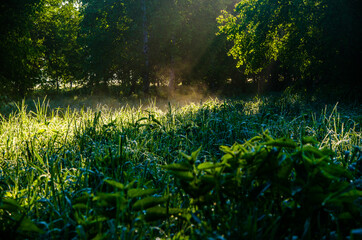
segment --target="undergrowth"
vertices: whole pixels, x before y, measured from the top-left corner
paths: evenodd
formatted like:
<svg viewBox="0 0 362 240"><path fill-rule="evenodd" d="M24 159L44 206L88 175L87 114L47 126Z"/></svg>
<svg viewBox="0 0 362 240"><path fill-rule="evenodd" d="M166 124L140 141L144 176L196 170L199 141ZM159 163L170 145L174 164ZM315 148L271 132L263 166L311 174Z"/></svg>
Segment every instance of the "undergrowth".
<svg viewBox="0 0 362 240"><path fill-rule="evenodd" d="M17 110L0 116L0 238L11 236L15 239L187 239L266 239L342 239L346 237L356 239L361 236L361 175L362 171L361 138L361 108L355 107L307 103L295 96L287 95L278 98L257 97L249 100L223 100L211 99L203 103L193 103L183 106L170 104L162 108L155 103L142 107L123 106L116 109L100 105L95 109L51 108L51 102L39 100L30 105L24 102L17 104Z"/></svg>

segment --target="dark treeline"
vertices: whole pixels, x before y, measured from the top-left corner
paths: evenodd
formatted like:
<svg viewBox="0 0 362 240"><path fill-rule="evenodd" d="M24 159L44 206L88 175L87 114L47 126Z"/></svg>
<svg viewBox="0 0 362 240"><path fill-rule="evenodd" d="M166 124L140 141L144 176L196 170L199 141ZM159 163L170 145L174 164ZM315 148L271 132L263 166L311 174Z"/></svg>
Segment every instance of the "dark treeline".
<svg viewBox="0 0 362 240"><path fill-rule="evenodd" d="M223 89L228 86L241 91L279 91L289 86L309 91L319 89L357 95L361 90L360 73L362 50L362 2L358 0L313 0L299 1L283 0L277 1L269 0L109 0L14 0L0 2L0 95L10 97L23 97L34 89L58 89L66 84L68 87L81 86L89 92L100 91L108 91L111 85L118 86L120 94L128 95L138 91L149 92L151 86L167 86L170 92L180 85L204 84L211 90Z"/></svg>

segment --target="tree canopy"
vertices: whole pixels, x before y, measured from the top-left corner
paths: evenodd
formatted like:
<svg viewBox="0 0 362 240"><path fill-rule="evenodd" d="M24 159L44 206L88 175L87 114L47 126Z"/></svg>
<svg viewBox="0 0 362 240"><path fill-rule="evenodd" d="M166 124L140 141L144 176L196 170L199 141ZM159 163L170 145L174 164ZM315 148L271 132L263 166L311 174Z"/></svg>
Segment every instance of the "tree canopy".
<svg viewBox="0 0 362 240"><path fill-rule="evenodd" d="M358 77L362 53L361 2L357 0L308 0L302 1L280 0L224 0L220 1L200 0L106 0L102 1L90 0L17 0L0 3L0 92L2 96L24 96L35 88L54 89L67 84L71 86L85 86L90 92L99 91L107 91L110 85L118 86L121 94L131 94L137 91L148 91L151 86L168 85L170 91L179 85L204 84L214 91L231 84L243 91L254 89L256 83L259 92L270 90L279 90L292 85L300 89L316 89L326 85L339 86L343 89L361 91L361 84Z"/></svg>
<svg viewBox="0 0 362 240"><path fill-rule="evenodd" d="M245 74L258 74L263 76L262 81L270 79L272 72L278 74L277 79L283 78L288 84L292 81L309 88L324 83L338 84L347 82L351 85L361 85L358 77L358 67L361 63L362 46L357 42L361 42L361 1L311 0L303 1L277 0L243 0L237 4L233 13L224 12L218 19L220 26L220 34L225 34L228 40L234 42L228 53L237 60L237 67L245 66ZM271 67L279 69L271 72Z"/></svg>

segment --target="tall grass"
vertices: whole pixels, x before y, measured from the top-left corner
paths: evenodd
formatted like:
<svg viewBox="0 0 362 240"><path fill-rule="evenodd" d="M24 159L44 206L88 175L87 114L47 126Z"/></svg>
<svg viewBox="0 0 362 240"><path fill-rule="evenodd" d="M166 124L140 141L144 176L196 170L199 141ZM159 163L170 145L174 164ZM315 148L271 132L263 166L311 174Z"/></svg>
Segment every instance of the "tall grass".
<svg viewBox="0 0 362 240"><path fill-rule="evenodd" d="M347 168L356 163L361 150L361 108L338 107L340 105L324 106L306 103L294 96L285 96L279 99L258 97L248 100L226 100L210 99L206 101L182 106L171 104L160 106L153 101L147 106L120 106L114 109L101 104L94 108L53 108L47 99L34 101L32 105L28 105L23 102L17 105L17 110L5 116L0 115L0 231L3 236L11 235L17 238L77 238L84 239L95 238L114 238L125 239L177 237L185 226L175 220L157 221L149 221L143 217L143 212L134 206L135 202L148 195L129 195L135 189L159 189L151 196L161 198L156 200L173 208L178 208L184 204L183 192L173 184L174 180L172 176L167 174L160 166L181 161L180 151L190 153L203 146L198 161L211 160L216 162L222 155L218 148L222 145L232 146L235 142L242 143L267 129L273 137L288 137L300 143L305 136L314 136L319 142L319 148L327 147L336 153L335 159L342 159L341 164ZM112 181L123 184L122 188ZM114 193L119 195L104 195Z"/></svg>

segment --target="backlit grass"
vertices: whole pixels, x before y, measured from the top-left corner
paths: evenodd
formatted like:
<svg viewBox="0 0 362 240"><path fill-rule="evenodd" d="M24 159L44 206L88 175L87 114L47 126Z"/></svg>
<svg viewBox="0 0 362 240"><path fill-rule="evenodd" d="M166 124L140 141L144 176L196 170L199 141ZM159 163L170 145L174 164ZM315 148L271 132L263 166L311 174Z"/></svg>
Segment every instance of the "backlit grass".
<svg viewBox="0 0 362 240"><path fill-rule="evenodd" d="M300 144L303 137L312 136L318 141L317 148L327 148L334 152L333 159L345 168L356 174L356 167L361 154L361 108L352 106L326 105L304 102L297 96L287 95L280 98L266 97L257 97L246 100L225 100L211 99L182 106L174 103L160 105L153 100L144 105L119 105L113 108L103 104L92 108L52 107L52 101L36 101L32 104L18 103L16 111L0 116L0 231L3 236L11 235L17 238L35 238L72 239L111 238L124 239L197 237L197 231L190 231L192 221L175 217L180 213L177 209L190 212L199 210L191 209L184 191L175 182L174 176L163 169L161 165L182 162L184 158L179 152L190 153L201 147L197 162L201 163L205 161L219 162L223 154L219 149L221 145L231 146L236 142L241 143L267 130L273 138L287 137ZM145 203L140 200L151 196L161 206L167 206L169 212L160 214L170 216L161 220L156 217L154 222L144 216L145 207L134 207ZM134 193L133 189L153 190L150 192ZM215 231L215 236L226 234ZM220 221L221 225L230 223ZM257 234L249 239L257 238Z"/></svg>

